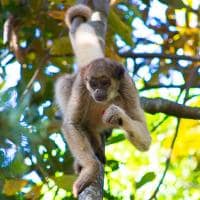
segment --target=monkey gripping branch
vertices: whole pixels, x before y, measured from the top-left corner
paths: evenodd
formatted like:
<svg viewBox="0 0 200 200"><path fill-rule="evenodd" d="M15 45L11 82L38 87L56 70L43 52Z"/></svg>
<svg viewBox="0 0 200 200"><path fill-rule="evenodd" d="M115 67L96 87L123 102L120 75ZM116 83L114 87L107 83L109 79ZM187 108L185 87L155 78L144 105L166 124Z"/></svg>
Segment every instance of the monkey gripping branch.
<svg viewBox="0 0 200 200"><path fill-rule="evenodd" d="M87 107L88 97L84 99L83 90L85 83L80 84L83 77L86 82L87 88L95 100L102 101L97 98L102 97L102 95L96 94L91 90L97 85L101 85L97 81L91 82L92 79L88 81L88 77L92 76L94 70L96 74L102 73L104 67L104 75L106 78L105 71L109 73L115 71L120 71L120 75L124 74L122 66L108 59L104 58L105 37L107 24L107 18L109 7L109 1L97 1L78 1L78 3L82 3L90 6L91 10L89 8L82 6L77 7L68 11L67 16L65 20L66 24L70 27L70 38L77 59L77 63L81 72L73 76L63 77L59 79L56 85L56 92L57 102L61 110L68 113L67 118L63 114L63 131L73 155L79 162L76 168L79 176L73 187L73 193L80 199L103 199L103 168L102 164L98 163L100 170L95 170L96 163L93 158L93 150L100 161L104 164L104 153L98 142L99 139L92 138L91 140L95 141L95 147L91 147L84 135L87 133L78 125L74 126L71 122L77 121L79 123L84 120L80 111L74 111L76 107L83 110L85 109L81 106L77 107L78 103L73 101L78 99L85 100L86 105L84 107ZM121 95L125 90L127 95L122 95L123 106L129 104L129 108L124 111L117 106L110 105L110 107L106 108L100 107L102 111L105 111L103 115L103 120L107 121L106 118L112 117L116 118L116 115L122 115L117 120L118 125L126 130L128 139L140 150L147 150L150 144L151 139L147 130L142 110L140 107L138 97L133 83L131 84L127 77L121 82L125 89L121 89ZM150 99L142 97L141 100L141 104L145 111L153 114L154 113L161 112L179 117L191 118L196 119L200 118L200 113L198 108L192 108L185 106L163 99ZM92 107L88 105L87 113L90 113L96 109L97 105L94 102ZM64 85L69 85L70 91L66 91L66 95L61 95L64 87ZM84 39L84 32L91 41L86 46ZM74 138L76 134L76 141L79 141L79 148L74 142ZM109 86L113 81L107 78L106 82ZM108 122L112 121L114 126L116 120L110 118ZM68 112L65 108L66 102L68 102ZM133 113L129 110L135 110L139 112ZM94 128L99 124L92 123ZM64 96L69 96L69 99L64 99ZM87 114L89 118L91 121L91 114ZM71 137L69 131L74 133ZM116 78L120 80L121 75ZM114 69L109 69L110 65ZM89 186L85 184L90 182ZM94 60L101 58L95 62ZM90 124L87 128L91 128ZM74 116L71 118L68 116ZM88 167L90 164L91 168Z"/></svg>

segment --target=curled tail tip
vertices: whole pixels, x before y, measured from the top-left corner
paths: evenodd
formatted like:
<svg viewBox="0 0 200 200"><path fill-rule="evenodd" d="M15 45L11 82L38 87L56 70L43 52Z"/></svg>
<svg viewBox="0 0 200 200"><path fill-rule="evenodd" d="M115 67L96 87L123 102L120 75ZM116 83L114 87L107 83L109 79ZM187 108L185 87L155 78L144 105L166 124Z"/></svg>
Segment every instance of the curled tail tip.
<svg viewBox="0 0 200 200"><path fill-rule="evenodd" d="M90 18L92 14L92 10L87 6L82 4L78 4L78 5L73 6L69 8L66 12L64 21L65 21L66 24L70 29L72 21L75 17L80 17L84 18L85 22L86 21Z"/></svg>

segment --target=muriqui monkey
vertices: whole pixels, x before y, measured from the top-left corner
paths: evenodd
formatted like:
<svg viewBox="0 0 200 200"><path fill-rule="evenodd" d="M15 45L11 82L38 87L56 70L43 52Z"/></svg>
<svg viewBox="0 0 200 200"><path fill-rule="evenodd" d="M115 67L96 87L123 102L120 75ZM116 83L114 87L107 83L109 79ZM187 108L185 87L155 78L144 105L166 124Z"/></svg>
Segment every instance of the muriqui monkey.
<svg viewBox="0 0 200 200"><path fill-rule="evenodd" d="M68 143L70 149L75 159L75 170L80 174L73 186L73 193L75 197L87 186L94 181L99 171L98 159L104 163L105 161L104 153L101 142L101 133L110 128L121 128L125 130L127 137L132 144L142 151L148 150L151 142L151 138L147 129L143 111L140 105L138 94L134 84L131 78L126 71L124 66L110 59L101 57L81 67L77 73L72 75L64 75L58 79L55 85L55 98L63 117L62 131ZM84 56L79 52L78 54L82 60ZM79 48L79 44L76 42L74 47ZM72 16L68 16L71 20L74 15L74 11ZM80 16L80 12L75 14Z"/></svg>

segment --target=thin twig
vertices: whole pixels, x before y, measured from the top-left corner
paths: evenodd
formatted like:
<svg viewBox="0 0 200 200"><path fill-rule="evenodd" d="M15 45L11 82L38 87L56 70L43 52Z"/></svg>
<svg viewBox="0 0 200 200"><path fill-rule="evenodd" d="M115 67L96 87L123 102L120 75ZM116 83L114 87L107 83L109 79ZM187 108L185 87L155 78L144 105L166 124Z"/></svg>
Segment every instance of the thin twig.
<svg viewBox="0 0 200 200"><path fill-rule="evenodd" d="M154 57L159 58L165 59L169 58L167 59L178 60L184 60L196 62L200 62L200 56L194 56L178 55L169 54L159 53L134 53L133 50L128 50L130 51L121 52L117 53L122 57L126 57L137 58L156 58Z"/></svg>
<svg viewBox="0 0 200 200"><path fill-rule="evenodd" d="M140 89L139 90L140 92L143 91L154 89L159 89L164 88L168 89L169 87L169 89L173 88L178 89L186 89L186 85L184 84L182 85L147 85ZM200 88L200 85L198 84L197 85L193 85L189 88Z"/></svg>
<svg viewBox="0 0 200 200"><path fill-rule="evenodd" d="M160 187L162 184L169 168L170 164L171 158L173 151L176 139L177 139L180 122L180 119L178 119L176 128L175 132L170 148L170 152L166 161L166 163L164 171L160 180L153 194L148 200L151 200L156 199L157 194L159 191Z"/></svg>
<svg viewBox="0 0 200 200"><path fill-rule="evenodd" d="M154 126L150 131L152 133L153 132L161 125L167 120L169 116L167 114L163 119Z"/></svg>
<svg viewBox="0 0 200 200"><path fill-rule="evenodd" d="M33 75L29 81L21 96L21 100L24 98L32 86L34 81L35 81L39 73L42 68L42 67L46 62L49 58L49 54L47 54L42 60L40 63L40 64L36 70L35 71Z"/></svg>
<svg viewBox="0 0 200 200"><path fill-rule="evenodd" d="M170 146L170 152L167 159L166 160L165 168L161 178L154 192L150 198L147 200L151 200L155 199L155 200L157 199L157 195L162 184L169 168L172 154L173 152L175 143L177 138L180 125L180 118L178 118L177 125L176 127L174 136L172 142ZM187 98L189 94L189 90L190 88L188 87L185 94L183 105L185 105ZM177 100L177 102L180 97L183 91L184 90L182 90L179 95ZM192 82L193 81L189 82L192 83Z"/></svg>

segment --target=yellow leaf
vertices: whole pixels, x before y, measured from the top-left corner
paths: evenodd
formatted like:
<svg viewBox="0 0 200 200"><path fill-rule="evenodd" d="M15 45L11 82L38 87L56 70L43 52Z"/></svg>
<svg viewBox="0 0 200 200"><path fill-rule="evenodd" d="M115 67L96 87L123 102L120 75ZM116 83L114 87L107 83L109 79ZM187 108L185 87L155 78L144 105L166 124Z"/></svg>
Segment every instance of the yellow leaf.
<svg viewBox="0 0 200 200"><path fill-rule="evenodd" d="M53 11L48 12L48 15L53 18L57 20L63 20L64 19L65 11L51 10Z"/></svg>
<svg viewBox="0 0 200 200"><path fill-rule="evenodd" d="M110 0L110 4L111 6L120 2L120 0Z"/></svg>
<svg viewBox="0 0 200 200"><path fill-rule="evenodd" d="M185 35L190 36L194 34L197 35L199 34L199 28L194 28L179 26L176 27L178 32L179 32L183 35Z"/></svg>
<svg viewBox="0 0 200 200"><path fill-rule="evenodd" d="M9 0L1 0L1 2L2 6L6 6L9 2Z"/></svg>
<svg viewBox="0 0 200 200"><path fill-rule="evenodd" d="M182 119L181 118L178 135L173 151L172 157L172 161L176 161L176 159L185 156L192 155L200 150L200 120ZM173 136L170 136L165 140L164 145L167 149L170 146L172 139ZM192 106L199 106L200 104L200 99L197 98L196 101L193 102L189 105Z"/></svg>
<svg viewBox="0 0 200 200"><path fill-rule="evenodd" d="M5 182L3 188L3 193L7 195L7 196L11 196L16 194L16 192L19 192L22 188L28 184L28 181L26 180L19 180L15 179L15 180L12 179L8 180L9 179L5 180Z"/></svg>

